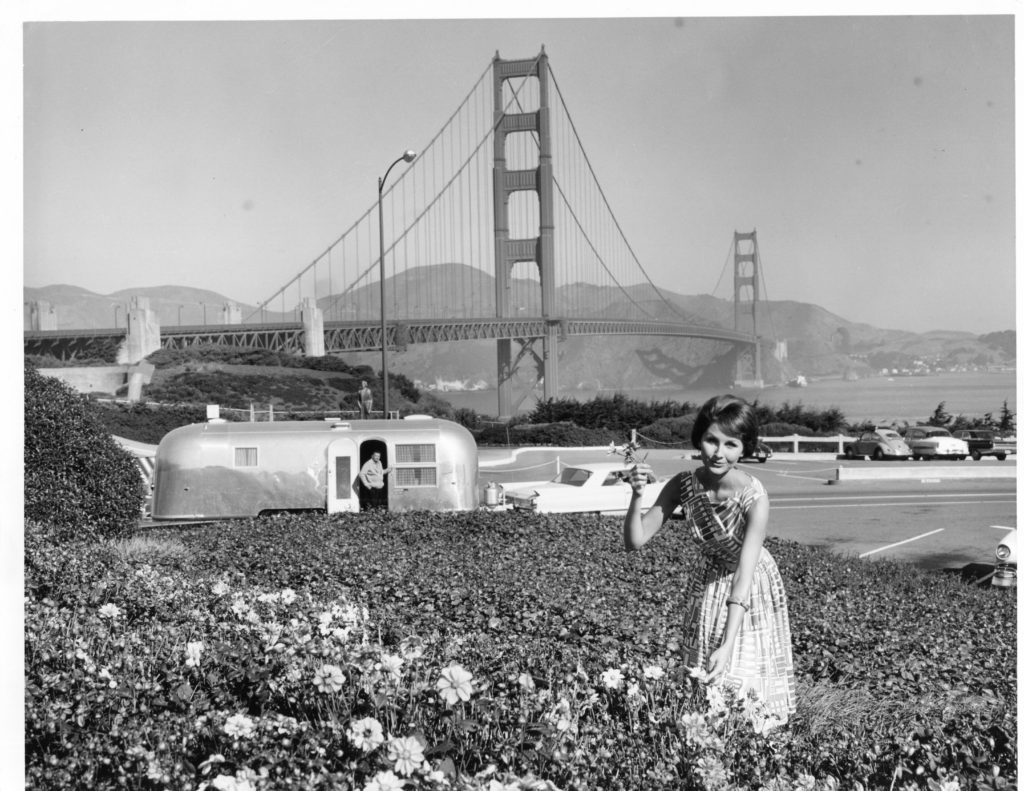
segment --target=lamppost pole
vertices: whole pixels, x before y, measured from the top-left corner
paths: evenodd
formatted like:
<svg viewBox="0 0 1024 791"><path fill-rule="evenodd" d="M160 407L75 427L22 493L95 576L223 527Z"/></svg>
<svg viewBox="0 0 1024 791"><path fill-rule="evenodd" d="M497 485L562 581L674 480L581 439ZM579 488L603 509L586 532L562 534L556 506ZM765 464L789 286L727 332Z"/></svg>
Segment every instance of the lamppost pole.
<svg viewBox="0 0 1024 791"><path fill-rule="evenodd" d="M384 420L389 418L389 388L387 354L386 320L385 272L384 261L384 230L382 206L383 191L385 182L393 167L402 161L409 163L413 161L417 154L411 150L407 150L402 156L397 159L389 166L384 175L378 179L379 252L380 256L379 266L381 314L380 323L381 355Z"/></svg>
<svg viewBox="0 0 1024 791"><path fill-rule="evenodd" d="M121 307L121 304L115 304L113 312L114 312L114 324L115 330L118 326L118 313Z"/></svg>

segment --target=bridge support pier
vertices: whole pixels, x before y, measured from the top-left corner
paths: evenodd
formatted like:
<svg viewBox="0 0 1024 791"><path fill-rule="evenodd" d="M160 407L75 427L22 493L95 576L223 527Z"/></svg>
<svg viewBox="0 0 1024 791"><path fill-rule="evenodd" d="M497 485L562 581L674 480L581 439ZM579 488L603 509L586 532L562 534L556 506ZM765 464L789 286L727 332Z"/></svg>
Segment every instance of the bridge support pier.
<svg viewBox="0 0 1024 791"><path fill-rule="evenodd" d="M30 325L26 328L32 331L49 331L58 329L56 309L48 300L36 300L28 303L29 310L28 323Z"/></svg>
<svg viewBox="0 0 1024 791"><path fill-rule="evenodd" d="M323 313L319 306L318 308L310 297L304 297L300 309L303 328L303 354L308 357L323 357L325 353L324 328Z"/></svg>
<svg viewBox="0 0 1024 791"><path fill-rule="evenodd" d="M122 364L140 362L147 356L161 348L160 324L156 314L149 306L149 298L136 296L131 298L127 318L127 334L124 342L118 352L117 362Z"/></svg>

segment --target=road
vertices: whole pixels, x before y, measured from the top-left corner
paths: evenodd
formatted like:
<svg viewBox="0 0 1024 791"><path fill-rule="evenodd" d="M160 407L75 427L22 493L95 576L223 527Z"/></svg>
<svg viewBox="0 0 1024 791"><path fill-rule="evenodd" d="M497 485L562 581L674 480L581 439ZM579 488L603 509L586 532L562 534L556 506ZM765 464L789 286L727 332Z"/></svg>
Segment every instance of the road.
<svg viewBox="0 0 1024 791"><path fill-rule="evenodd" d="M770 535L806 544L822 546L846 556L903 561L928 569L963 569L974 564L993 564L995 547L1008 528L1016 528L1016 480L1012 478L948 479L925 477L920 480L874 480L833 482L838 464L888 467L900 463L792 458L780 454L764 464L743 465L764 483L771 499ZM553 478L556 464L614 459L601 451L579 451L561 448L520 453L512 460L506 451L481 449L480 481L509 482ZM646 459L659 476L695 468L698 463L677 451L653 450ZM1005 461L988 460L940 463L947 464L1016 466L1013 457ZM938 469L940 462L906 462L921 470ZM498 466L490 466L492 460L503 455L507 458Z"/></svg>

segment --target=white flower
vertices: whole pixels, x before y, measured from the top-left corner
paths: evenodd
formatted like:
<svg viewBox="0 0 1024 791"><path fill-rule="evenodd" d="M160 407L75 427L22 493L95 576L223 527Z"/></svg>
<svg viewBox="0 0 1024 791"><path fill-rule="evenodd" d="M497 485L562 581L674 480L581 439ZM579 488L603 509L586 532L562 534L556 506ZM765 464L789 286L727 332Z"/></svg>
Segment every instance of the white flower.
<svg viewBox="0 0 1024 791"><path fill-rule="evenodd" d="M532 676L529 672L524 672L519 675L518 680L519 685L526 691L533 691L536 687L535 682Z"/></svg>
<svg viewBox="0 0 1024 791"><path fill-rule="evenodd" d="M251 736L255 731L255 725L250 718L242 714L235 714L227 719L224 726L224 732L228 735L237 738L243 738Z"/></svg>
<svg viewBox="0 0 1024 791"><path fill-rule="evenodd" d="M424 642L422 638L414 635L410 635L402 640L400 644L400 649L403 657L408 661L412 661L423 656L424 652Z"/></svg>
<svg viewBox="0 0 1024 791"><path fill-rule="evenodd" d="M710 712L717 713L726 712L727 704L723 690L721 685L714 684L706 686L706 696Z"/></svg>
<svg viewBox="0 0 1024 791"><path fill-rule="evenodd" d="M228 593L230 589L228 585L224 581L220 581L211 587L211 592L216 596L222 596Z"/></svg>
<svg viewBox="0 0 1024 791"><path fill-rule="evenodd" d="M98 676L100 679L108 682L108 685L112 690L118 686L118 682L114 680L108 668L104 667L99 671Z"/></svg>
<svg viewBox="0 0 1024 791"><path fill-rule="evenodd" d="M424 762L424 745L414 736L409 737L394 737L389 741L388 758L395 763L395 771L402 775L409 776Z"/></svg>
<svg viewBox="0 0 1024 791"><path fill-rule="evenodd" d="M272 604L277 602L280 598L281 594L279 593L266 593L258 595L258 601L265 603Z"/></svg>
<svg viewBox="0 0 1024 791"><path fill-rule="evenodd" d="M706 669L699 667L687 668L690 676L704 683L707 683L709 675Z"/></svg>
<svg viewBox="0 0 1024 791"><path fill-rule="evenodd" d="M319 691L326 693L336 693L341 690L346 680L345 676L340 668L334 665L325 664L316 671L314 678L314 683Z"/></svg>
<svg viewBox="0 0 1024 791"><path fill-rule="evenodd" d="M202 654L205 648L203 642L199 641L187 642L185 651L187 659L185 665L191 667L197 667L200 665Z"/></svg>
<svg viewBox="0 0 1024 791"><path fill-rule="evenodd" d="M287 588L282 591L280 595L280 599L283 604L289 605L293 603L296 599L296 593L292 588Z"/></svg>
<svg viewBox="0 0 1024 791"><path fill-rule="evenodd" d="M389 770L380 772L364 787L364 791L401 791L404 787L404 781Z"/></svg>
<svg viewBox="0 0 1024 791"><path fill-rule="evenodd" d="M453 705L460 700L468 701L473 693L472 680L473 676L460 665L452 663L441 671L441 677L436 683L436 687L442 697L449 705Z"/></svg>
<svg viewBox="0 0 1024 791"><path fill-rule="evenodd" d="M115 604L111 603L107 603L100 608L98 612L99 616L103 618L116 619L121 613L120 608Z"/></svg>
<svg viewBox="0 0 1024 791"><path fill-rule="evenodd" d="M634 697L638 696L640 692L638 684L634 682L630 682L627 687L626 693L628 697Z"/></svg>
<svg viewBox="0 0 1024 791"><path fill-rule="evenodd" d="M401 668L403 664L403 658L394 655L383 654L379 662L374 665L376 669L396 682L400 680L402 675Z"/></svg>
<svg viewBox="0 0 1024 791"><path fill-rule="evenodd" d="M643 671L644 677L648 679L655 680L661 679L664 675L664 671L659 665L653 665L644 668Z"/></svg>
<svg viewBox="0 0 1024 791"><path fill-rule="evenodd" d="M349 739L356 747L364 752L370 752L380 746L384 741L383 729L381 723L371 716L351 722L347 734Z"/></svg>
<svg viewBox="0 0 1024 791"><path fill-rule="evenodd" d="M568 701L564 697L560 699L551 712L546 715L546 719L560 732L568 731L572 727L571 712L571 707Z"/></svg>
<svg viewBox="0 0 1024 791"><path fill-rule="evenodd" d="M220 753L211 755L199 765L204 774L208 772L211 767L216 764L222 763L227 759Z"/></svg>
<svg viewBox="0 0 1024 791"><path fill-rule="evenodd" d="M601 680L607 689L618 689L624 679L624 676L621 670L617 668L611 668L601 673Z"/></svg>

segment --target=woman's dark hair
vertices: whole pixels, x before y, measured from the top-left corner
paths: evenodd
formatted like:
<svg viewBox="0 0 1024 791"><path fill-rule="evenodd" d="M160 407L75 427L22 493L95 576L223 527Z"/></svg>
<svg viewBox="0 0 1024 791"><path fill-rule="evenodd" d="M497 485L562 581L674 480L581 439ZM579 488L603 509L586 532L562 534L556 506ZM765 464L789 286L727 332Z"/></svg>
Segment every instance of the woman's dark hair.
<svg viewBox="0 0 1024 791"><path fill-rule="evenodd" d="M691 442L695 448L699 448L702 437L711 424L717 423L724 433L742 440L744 455L750 455L755 451L758 443L759 425L755 410L752 406L742 399L731 395L721 395L709 399L701 408L694 422L691 434Z"/></svg>

